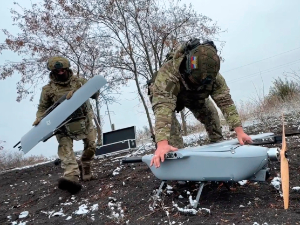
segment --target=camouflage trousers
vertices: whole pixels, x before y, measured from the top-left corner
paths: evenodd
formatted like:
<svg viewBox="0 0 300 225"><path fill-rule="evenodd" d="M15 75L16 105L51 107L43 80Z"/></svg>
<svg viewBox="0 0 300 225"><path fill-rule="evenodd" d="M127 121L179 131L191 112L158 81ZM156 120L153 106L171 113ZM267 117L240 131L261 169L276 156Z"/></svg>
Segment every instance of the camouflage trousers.
<svg viewBox="0 0 300 225"><path fill-rule="evenodd" d="M217 142L223 139L221 126L220 121L217 110L212 101L208 97L203 104L198 104L194 102L193 107L189 107L189 105L186 105L187 108L189 108L197 120L201 122L204 125L211 143ZM172 120L170 138L169 143L170 145L178 148L182 148L184 147L183 140L181 132L181 126L176 117L175 112L172 115Z"/></svg>
<svg viewBox="0 0 300 225"><path fill-rule="evenodd" d="M64 134L57 134L56 137L59 144L58 149L58 155L61 160L61 166L64 170L64 175L62 176L66 177L79 176L80 174L79 168L76 159L75 154L73 151L73 140L71 137L67 136ZM90 123L89 127L89 131L87 135L82 139L84 144L84 149L82 154L81 159L82 164L89 165L95 153L96 149L96 131L92 123Z"/></svg>

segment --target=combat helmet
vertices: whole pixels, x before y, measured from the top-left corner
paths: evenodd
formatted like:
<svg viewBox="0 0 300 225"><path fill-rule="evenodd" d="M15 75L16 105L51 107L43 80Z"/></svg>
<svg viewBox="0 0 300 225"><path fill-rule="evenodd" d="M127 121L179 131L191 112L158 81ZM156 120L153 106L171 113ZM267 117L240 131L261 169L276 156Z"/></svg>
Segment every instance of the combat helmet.
<svg viewBox="0 0 300 225"><path fill-rule="evenodd" d="M199 39L192 39L187 42L184 49L184 53L186 56L184 72L185 77L189 79L194 85L201 85L212 82L211 80L215 79L220 69L220 60L217 51L216 47L212 41L205 41L202 43L200 43Z"/></svg>
<svg viewBox="0 0 300 225"><path fill-rule="evenodd" d="M47 69L51 71L53 71L55 69L66 69L70 68L70 61L67 59L63 57L59 56L54 56L50 58L47 63Z"/></svg>

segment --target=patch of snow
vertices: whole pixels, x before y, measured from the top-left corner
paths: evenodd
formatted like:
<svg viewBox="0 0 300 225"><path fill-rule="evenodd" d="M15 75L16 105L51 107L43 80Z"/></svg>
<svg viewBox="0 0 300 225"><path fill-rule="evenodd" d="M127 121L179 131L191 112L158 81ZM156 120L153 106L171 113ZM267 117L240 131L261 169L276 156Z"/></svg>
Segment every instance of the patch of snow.
<svg viewBox="0 0 300 225"><path fill-rule="evenodd" d="M274 177L271 182L271 183L274 187L275 189L280 190L281 180L281 178L279 177Z"/></svg>
<svg viewBox="0 0 300 225"><path fill-rule="evenodd" d="M300 191L300 187L299 186L297 187L293 187L292 190Z"/></svg>
<svg viewBox="0 0 300 225"><path fill-rule="evenodd" d="M111 212L111 215L107 217L110 218L119 222L122 220L123 220L124 216L124 211L121 206L121 202L110 202L109 201L108 206Z"/></svg>
<svg viewBox="0 0 300 225"><path fill-rule="evenodd" d="M198 133L190 134L186 136L183 136L183 141L185 145L189 146L194 144L198 142L197 141L206 139L207 135L206 132L202 132L204 133Z"/></svg>
<svg viewBox="0 0 300 225"><path fill-rule="evenodd" d="M8 170L3 171L5 172L1 172L1 173L5 173L9 171L20 170L26 169L29 168L35 167L39 165L47 164L48 163L52 161L49 161L51 160L39 163L32 165L22 167L18 167Z"/></svg>
<svg viewBox="0 0 300 225"><path fill-rule="evenodd" d="M237 182L242 186L246 184L248 180L243 180L241 181Z"/></svg>
<svg viewBox="0 0 300 225"><path fill-rule="evenodd" d="M243 122L243 127L245 127L257 125L261 123L259 120L255 119L253 120L248 120Z"/></svg>
<svg viewBox="0 0 300 225"><path fill-rule="evenodd" d="M154 211L154 208L150 205L149 204L149 209L150 211Z"/></svg>
<svg viewBox="0 0 300 225"><path fill-rule="evenodd" d="M121 167L117 167L113 172L113 176L118 175L121 169Z"/></svg>
<svg viewBox="0 0 300 225"><path fill-rule="evenodd" d="M61 207L60 211L56 212L51 215L52 217L57 216L65 216L65 213L64 215L63 211Z"/></svg>
<svg viewBox="0 0 300 225"><path fill-rule="evenodd" d="M196 215L198 211L196 209L182 208L178 207L178 205L177 204L173 204L174 207L177 208L178 211L184 213L185 214L189 214Z"/></svg>
<svg viewBox="0 0 300 225"><path fill-rule="evenodd" d="M116 201L117 199L113 197L108 197L109 200Z"/></svg>
<svg viewBox="0 0 300 225"><path fill-rule="evenodd" d="M83 204L79 206L79 209L74 212L75 214L80 215L88 213L90 211L86 208L89 208L84 204Z"/></svg>
<svg viewBox="0 0 300 225"><path fill-rule="evenodd" d="M68 220L73 219L71 218L73 217L69 216L65 219Z"/></svg>
<svg viewBox="0 0 300 225"><path fill-rule="evenodd" d="M204 208L200 208L199 211L202 210L200 211L204 211L210 214L211 213L210 209Z"/></svg>
<svg viewBox="0 0 300 225"><path fill-rule="evenodd" d="M26 218L29 214L29 212L28 211L24 211L20 213L19 218Z"/></svg>
<svg viewBox="0 0 300 225"><path fill-rule="evenodd" d="M169 190L172 190L173 188L173 187L169 185L168 184L166 188Z"/></svg>
<svg viewBox="0 0 300 225"><path fill-rule="evenodd" d="M45 211L41 211L41 213L43 213L49 216L48 218L52 217L50 216L56 211L51 211L47 212Z"/></svg>
<svg viewBox="0 0 300 225"><path fill-rule="evenodd" d="M61 205L72 205L74 203L70 202L65 202L67 203L61 203Z"/></svg>
<svg viewBox="0 0 300 225"><path fill-rule="evenodd" d="M12 221L12 225L26 225L27 222L25 221L26 222L21 222L20 220L20 223L16 222L15 220L13 223Z"/></svg>
<svg viewBox="0 0 300 225"><path fill-rule="evenodd" d="M97 204L99 203L92 205L91 207L91 211L95 211L98 210L99 205Z"/></svg>

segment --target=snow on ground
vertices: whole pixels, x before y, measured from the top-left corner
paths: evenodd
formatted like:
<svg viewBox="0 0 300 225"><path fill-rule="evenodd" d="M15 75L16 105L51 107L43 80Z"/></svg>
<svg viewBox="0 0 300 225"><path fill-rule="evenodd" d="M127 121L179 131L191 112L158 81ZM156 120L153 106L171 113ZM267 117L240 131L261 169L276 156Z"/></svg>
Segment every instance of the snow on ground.
<svg viewBox="0 0 300 225"><path fill-rule="evenodd" d="M296 186L298 187L293 187L292 190L299 191L300 191L300 187Z"/></svg>
<svg viewBox="0 0 300 225"><path fill-rule="evenodd" d="M202 133L197 133L186 135L188 136L183 136L183 140L184 144L188 146L193 145L199 141L199 140L203 140L207 138L207 136L206 132L200 132Z"/></svg>
<svg viewBox="0 0 300 225"><path fill-rule="evenodd" d="M70 199L65 202L60 202L60 209L57 211L53 210L49 211L42 211L40 212L46 214L49 218L58 216L59 217L63 217L67 220L72 220L74 215L88 215L93 221L95 213L102 214L98 208L98 204L90 204L87 199L77 199L74 195ZM122 208L122 202L118 202L115 198L108 196L107 203L108 207L110 210L110 215L105 215L109 218L117 223L124 222L129 225L129 221L123 221L125 217L124 212ZM210 209L204 208L199 208L195 207L197 204L196 199L195 201L187 189L189 204L183 207L179 207L178 205L173 202L173 208L182 213L188 214L195 215L199 212L209 214L211 213ZM125 156L127 157L141 155L152 153L155 148L154 142L150 142L140 146L135 150ZM183 137L184 142L187 146L195 144L199 139L204 140L207 136L206 131L202 133L197 133L188 135ZM281 181L281 177L274 177L271 183L276 190L280 191ZM69 213L64 212L64 208L72 204L78 204L78 209L73 212ZM122 171L123 166L119 164L113 171L112 176L118 176ZM11 169L14 170L20 170L44 164L51 162L50 160L45 162L39 163L34 165ZM20 212L19 218L24 219L28 218L30 213L28 211ZM167 193L170 194L173 192L171 186L167 184ZM241 186L247 184L247 180L243 180L238 182ZM245 207L252 204L249 202L239 206L240 208ZM149 205L149 210L153 211L153 207L157 207L155 203L153 205ZM124 156L113 158L113 161L117 161L124 157ZM160 200L156 193L152 197L158 201ZM300 187L293 187L292 190L300 191ZM21 225L28 223L26 221L22 221L18 223ZM45 184L48 182L44 180L40 180L41 184ZM175 222L169 221L169 224L175 224ZM10 224L17 225L15 221ZM259 225L256 221L253 225ZM9 215L8 219L10 222L11 218ZM10 186L14 189L14 184ZM267 223L263 223L262 225L267 225ZM254 122L252 120L251 126ZM165 213L168 213L167 209ZM122 183L125 185L125 182Z"/></svg>
<svg viewBox="0 0 300 225"><path fill-rule="evenodd" d="M39 163L32 165L30 165L22 167L17 167L12 169L1 171L0 173L4 173L9 171L20 170L21 170L34 167L37 166L49 163L50 162L54 160L47 160L47 161Z"/></svg>

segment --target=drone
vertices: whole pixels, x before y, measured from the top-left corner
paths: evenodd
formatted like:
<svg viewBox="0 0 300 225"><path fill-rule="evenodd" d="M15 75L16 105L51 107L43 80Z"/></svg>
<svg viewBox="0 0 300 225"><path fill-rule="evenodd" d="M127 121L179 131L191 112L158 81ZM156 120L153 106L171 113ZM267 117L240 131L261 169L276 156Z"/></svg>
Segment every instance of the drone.
<svg viewBox="0 0 300 225"><path fill-rule="evenodd" d="M200 182L200 184L196 198L196 204L192 207L197 208L204 185L208 182L236 182L244 180L259 181L266 181L269 175L268 161L280 161L282 188L284 204L284 209L288 209L289 201L289 174L288 161L286 157L286 143L285 136L290 136L297 133L285 134L284 126L283 124L282 136L277 136L273 133L266 133L250 136L254 142L248 145L240 145L238 140L234 139L201 146L184 148L174 152L170 152L165 155L165 161L161 163L160 167L150 166L151 160L154 155L150 154L139 157L128 157L122 159L122 163L138 163L143 162L149 167L154 176L162 181L157 192L157 196L159 196L165 183L172 180L181 181L195 181ZM259 146L266 144L274 144L277 143L282 143L282 148L270 148ZM255 140L263 140L258 142Z"/></svg>

